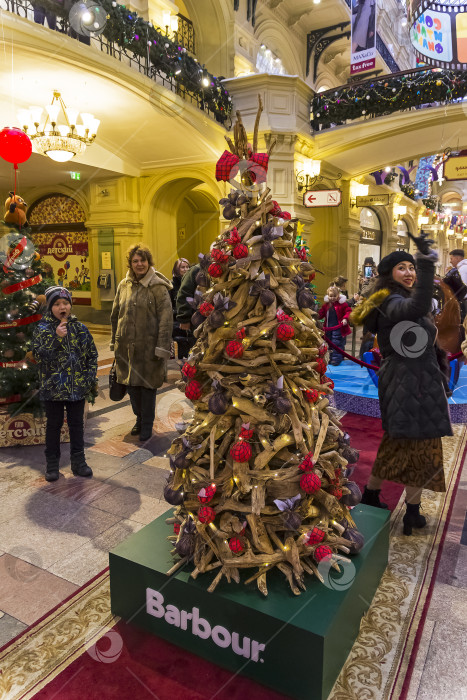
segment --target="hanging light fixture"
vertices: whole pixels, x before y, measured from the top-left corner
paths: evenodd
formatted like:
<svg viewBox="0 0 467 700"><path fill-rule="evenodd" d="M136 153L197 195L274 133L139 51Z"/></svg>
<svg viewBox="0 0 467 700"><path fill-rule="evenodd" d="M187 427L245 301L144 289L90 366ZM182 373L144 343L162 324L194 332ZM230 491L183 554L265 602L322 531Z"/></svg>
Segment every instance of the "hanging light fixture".
<svg viewBox="0 0 467 700"><path fill-rule="evenodd" d="M94 142L100 121L89 113L81 113L81 124L77 124L78 118L78 110L67 108L58 91L54 91L52 103L46 107L47 116L42 126L40 125L43 108L39 107L31 107L27 109L20 110L19 117L23 130L28 134L37 152L47 156L56 162L67 162L75 156L83 154L87 146ZM63 114L65 123L59 125L58 120L61 110Z"/></svg>

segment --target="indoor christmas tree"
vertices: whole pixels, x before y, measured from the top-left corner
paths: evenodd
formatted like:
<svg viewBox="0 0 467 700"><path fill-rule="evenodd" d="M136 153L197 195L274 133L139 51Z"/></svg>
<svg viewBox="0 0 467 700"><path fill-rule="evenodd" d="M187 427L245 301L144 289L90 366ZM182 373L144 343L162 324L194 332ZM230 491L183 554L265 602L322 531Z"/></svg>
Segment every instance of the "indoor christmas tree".
<svg viewBox="0 0 467 700"><path fill-rule="evenodd" d="M42 266L40 256L31 239L30 231L26 218L27 205L21 197L11 192L5 203L4 221L0 225L0 394L0 406L5 406L10 414L38 411L39 403L36 393L37 389L38 371L31 354L33 330L41 317L40 308L45 301L44 290L54 283L52 271L49 265Z"/></svg>
<svg viewBox="0 0 467 700"><path fill-rule="evenodd" d="M248 569L245 583L256 580L259 591L267 595L267 574L276 567L286 578L295 595L305 588L305 573L322 579L319 566L324 561L338 570L344 554L357 553L364 543L347 508L360 502L359 488L347 479L359 454L350 446L328 401L334 385L326 375L326 347L312 311L313 298L303 279L313 271L311 265L296 254L296 223L272 198L265 182L269 154L257 154L257 137L261 104L251 149L239 113L234 129L235 143L227 139L231 151L225 151L217 165L216 179L228 181L235 188L221 203L230 225L218 238L208 256L200 256L201 267L197 280L199 286L193 302L197 341L182 371L186 383L185 395L194 402L194 418L183 435L175 439L169 451L172 472L165 490L166 500L177 508L168 522L174 524L174 553L180 557L171 572L192 558L194 567L192 576L211 571L216 574L208 590L213 591L222 577L239 583L241 569Z"/></svg>

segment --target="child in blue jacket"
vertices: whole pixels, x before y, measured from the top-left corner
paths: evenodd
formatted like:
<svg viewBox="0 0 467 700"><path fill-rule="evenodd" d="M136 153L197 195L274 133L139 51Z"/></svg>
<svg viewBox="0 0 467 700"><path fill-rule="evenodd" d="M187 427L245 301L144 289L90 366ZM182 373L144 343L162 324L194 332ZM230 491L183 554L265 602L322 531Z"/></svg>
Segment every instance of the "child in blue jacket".
<svg viewBox="0 0 467 700"><path fill-rule="evenodd" d="M59 477L60 443L60 434L64 419L65 407L70 435L70 450L71 468L74 475L85 477L92 477L92 470L86 463L84 449L84 413L85 399L92 391L96 382L98 353L89 330L71 314L72 302L70 291L62 287L54 286L46 289L47 311L36 327L33 339L33 353L39 365L40 397L45 409L47 419L46 432L46 470L45 477L47 481L56 481Z"/></svg>

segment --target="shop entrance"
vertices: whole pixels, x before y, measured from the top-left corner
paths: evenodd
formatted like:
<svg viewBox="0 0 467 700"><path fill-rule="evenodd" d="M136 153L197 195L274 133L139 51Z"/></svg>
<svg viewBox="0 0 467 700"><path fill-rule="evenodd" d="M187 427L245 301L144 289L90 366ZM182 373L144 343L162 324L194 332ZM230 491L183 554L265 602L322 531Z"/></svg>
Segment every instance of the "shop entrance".
<svg viewBox="0 0 467 700"><path fill-rule="evenodd" d="M398 241L397 246L397 250L409 252L410 240L408 234L409 229L407 223L401 218L398 223L397 231Z"/></svg>
<svg viewBox="0 0 467 700"><path fill-rule="evenodd" d="M358 258L359 278L371 277L373 273L368 269L372 266L368 265L365 276L365 262L372 258L375 267L377 266L381 258L382 232L380 219L374 210L363 206L361 211L360 218L361 231Z"/></svg>

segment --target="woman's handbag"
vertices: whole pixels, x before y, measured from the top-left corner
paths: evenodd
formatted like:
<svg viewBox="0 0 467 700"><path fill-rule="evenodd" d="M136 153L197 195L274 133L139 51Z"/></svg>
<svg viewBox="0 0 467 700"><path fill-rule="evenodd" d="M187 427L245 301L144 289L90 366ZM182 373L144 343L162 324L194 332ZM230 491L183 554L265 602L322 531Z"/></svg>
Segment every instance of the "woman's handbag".
<svg viewBox="0 0 467 700"><path fill-rule="evenodd" d="M118 383L115 363L115 359L109 374L109 398L113 401L118 401L122 400L125 396L127 392L127 386L122 384Z"/></svg>

